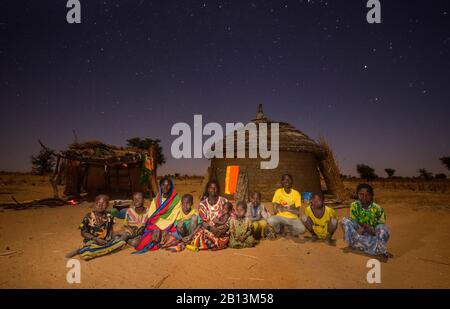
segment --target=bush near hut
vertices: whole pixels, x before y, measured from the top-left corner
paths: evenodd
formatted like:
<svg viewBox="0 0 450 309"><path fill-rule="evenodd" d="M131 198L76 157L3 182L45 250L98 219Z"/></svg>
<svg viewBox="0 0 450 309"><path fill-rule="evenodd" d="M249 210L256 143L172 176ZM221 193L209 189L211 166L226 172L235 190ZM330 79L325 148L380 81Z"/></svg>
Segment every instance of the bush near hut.
<svg viewBox="0 0 450 309"><path fill-rule="evenodd" d="M418 178L401 177L395 177L391 178L379 178L368 182L375 190L379 189L383 190L402 191L425 192L434 192L447 194L450 193L450 179L436 179L426 180ZM365 180L358 178L352 178L344 180L345 187L351 190L354 190L358 184Z"/></svg>
<svg viewBox="0 0 450 309"><path fill-rule="evenodd" d="M161 141L158 139L144 138L142 139L138 137L134 137L127 140L127 146L130 147L136 148L142 150L147 150L152 146L156 146L156 162L158 166L160 166L166 163L166 159L163 153L162 147L160 144Z"/></svg>
<svg viewBox="0 0 450 309"><path fill-rule="evenodd" d="M363 164L358 164L357 167L357 171L361 178L366 180L369 181L378 178L378 177L375 172L375 170L371 167L367 165Z"/></svg>
<svg viewBox="0 0 450 309"><path fill-rule="evenodd" d="M440 174L435 174L435 179L447 179L447 175L442 173L438 173Z"/></svg>
<svg viewBox="0 0 450 309"><path fill-rule="evenodd" d="M426 168L420 168L422 169L418 169L419 178L426 180L429 180L433 178L433 174L425 169Z"/></svg>
<svg viewBox="0 0 450 309"><path fill-rule="evenodd" d="M51 151L45 149L41 149L37 155L32 155L31 157L32 169L32 173L35 174L40 175L44 175L52 172L55 165L55 158Z"/></svg>

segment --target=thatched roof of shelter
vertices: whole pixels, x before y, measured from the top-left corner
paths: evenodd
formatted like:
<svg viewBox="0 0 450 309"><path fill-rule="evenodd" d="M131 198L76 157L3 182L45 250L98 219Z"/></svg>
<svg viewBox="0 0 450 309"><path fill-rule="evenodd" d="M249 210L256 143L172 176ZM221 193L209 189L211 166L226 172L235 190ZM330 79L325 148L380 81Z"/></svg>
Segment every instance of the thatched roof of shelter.
<svg viewBox="0 0 450 309"><path fill-rule="evenodd" d="M128 147L120 147L106 144L100 141L95 140L93 141L88 141L81 143L73 143L69 145L67 150L61 152L64 157L71 160L77 160L88 163L95 164L104 164L108 165L117 164L127 164L140 162L142 155L145 151L139 149Z"/></svg>
<svg viewBox="0 0 450 309"><path fill-rule="evenodd" d="M264 123L268 123L268 146L270 147L271 138L270 137L270 125L273 123L279 123L279 151L298 152L307 152L314 153L319 158L323 157L325 154L324 148L317 143L307 135L297 129L289 123L274 121L266 117L263 112L261 103L258 110L256 118L251 121L256 124ZM247 151L249 147L249 134L246 134L245 141L245 147ZM235 149L236 154L237 144L236 139L237 133L234 131ZM226 151L226 147L224 142L224 154ZM227 135L223 141L232 135Z"/></svg>

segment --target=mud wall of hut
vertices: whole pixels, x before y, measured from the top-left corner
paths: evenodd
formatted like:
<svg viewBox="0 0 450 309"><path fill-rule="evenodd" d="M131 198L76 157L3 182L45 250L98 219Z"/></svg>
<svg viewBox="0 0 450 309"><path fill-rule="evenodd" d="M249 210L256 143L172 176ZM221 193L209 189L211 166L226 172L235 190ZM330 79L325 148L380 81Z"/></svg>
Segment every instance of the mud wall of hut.
<svg viewBox="0 0 450 309"><path fill-rule="evenodd" d="M263 201L271 201L275 190L280 187L281 176L286 173L292 174L294 181L294 188L302 192L312 192L320 190L320 175L318 169L318 163L313 153L305 152L280 152L278 168L269 170L265 169L260 169L260 159L235 159L215 158L211 160L212 173L211 177L219 182L222 193L224 193L226 172L227 166L232 165L239 165L241 170L246 170L248 177L248 181L249 191L260 191Z"/></svg>

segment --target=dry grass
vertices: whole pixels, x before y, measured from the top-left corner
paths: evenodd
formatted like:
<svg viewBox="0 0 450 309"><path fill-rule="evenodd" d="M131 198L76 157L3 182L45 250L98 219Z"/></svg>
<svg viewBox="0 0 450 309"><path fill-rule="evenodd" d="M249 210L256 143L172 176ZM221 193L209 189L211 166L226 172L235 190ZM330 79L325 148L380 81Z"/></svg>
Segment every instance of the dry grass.
<svg viewBox="0 0 450 309"><path fill-rule="evenodd" d="M400 179L395 178L391 179L379 179L372 181L367 182L375 188L373 189L392 190L402 190L418 192L427 192L446 193L450 193L450 180L435 180L437 179L430 180L426 180L414 178L402 178ZM346 179L344 182L346 188L356 188L357 184L366 181L356 178L354 179Z"/></svg>

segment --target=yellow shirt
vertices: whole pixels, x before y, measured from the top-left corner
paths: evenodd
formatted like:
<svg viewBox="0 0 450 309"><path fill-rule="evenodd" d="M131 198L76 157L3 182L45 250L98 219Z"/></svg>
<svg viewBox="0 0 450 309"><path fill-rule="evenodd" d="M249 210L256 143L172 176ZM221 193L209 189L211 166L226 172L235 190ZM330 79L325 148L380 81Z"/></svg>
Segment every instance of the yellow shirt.
<svg viewBox="0 0 450 309"><path fill-rule="evenodd" d="M196 209L192 208L190 212L187 214L184 213L182 209L181 208L181 213L178 219L180 221L184 221L189 220L195 215L199 216L198 211Z"/></svg>
<svg viewBox="0 0 450 309"><path fill-rule="evenodd" d="M313 230L319 239L326 239L328 236L328 225L331 219L332 218L336 218L336 214L334 210L332 208L325 206L325 210L323 215L321 218L317 218L314 214L310 206L305 209L305 214L312 220L313 224Z"/></svg>
<svg viewBox="0 0 450 309"><path fill-rule="evenodd" d="M272 203L276 203L282 206L288 206L293 205L298 208L301 206L301 200L300 193L296 190L291 188L291 190L289 194L285 192L284 188L279 188L281 189L277 189L273 197L272 202ZM298 219L298 216L288 211L280 211L275 215L281 216L286 218L297 219Z"/></svg>

